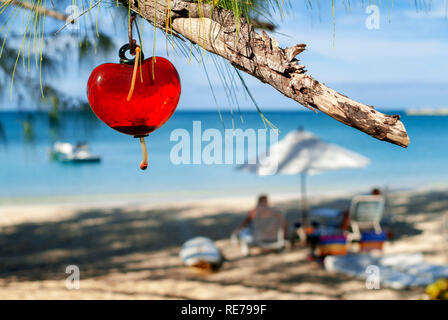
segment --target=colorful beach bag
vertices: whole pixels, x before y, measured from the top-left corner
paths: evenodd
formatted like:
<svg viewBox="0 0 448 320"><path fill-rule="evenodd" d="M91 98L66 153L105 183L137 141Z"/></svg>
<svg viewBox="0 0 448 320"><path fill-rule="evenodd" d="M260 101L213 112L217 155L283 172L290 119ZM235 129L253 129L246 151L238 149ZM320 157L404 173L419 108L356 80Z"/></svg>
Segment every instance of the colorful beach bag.
<svg viewBox="0 0 448 320"><path fill-rule="evenodd" d="M361 235L361 239L359 244L361 253L362 252L367 252L375 250L381 250L383 249L383 245L387 238L387 236L385 232L378 233L374 232L363 232Z"/></svg>
<svg viewBox="0 0 448 320"><path fill-rule="evenodd" d="M347 240L346 236L342 235L322 235L319 240L318 251L318 256L323 257L330 255L347 255Z"/></svg>

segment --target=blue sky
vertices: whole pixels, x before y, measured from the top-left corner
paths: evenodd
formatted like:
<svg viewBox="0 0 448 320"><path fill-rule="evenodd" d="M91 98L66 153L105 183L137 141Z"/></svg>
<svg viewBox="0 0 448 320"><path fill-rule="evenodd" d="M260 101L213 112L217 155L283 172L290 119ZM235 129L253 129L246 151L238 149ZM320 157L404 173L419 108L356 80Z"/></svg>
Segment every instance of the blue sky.
<svg viewBox="0 0 448 320"><path fill-rule="evenodd" d="M356 100L383 109L399 109L429 107L433 108L448 107L448 63L447 59L448 47L448 30L447 5L445 0L436 0L425 10L415 10L414 1L393 1L393 8L388 1L381 1L380 11L380 30L370 30L364 25L368 16L360 1L350 1L350 8L345 7L342 1L336 1L335 28L333 24L333 17L330 0L313 1L314 6L311 11L302 0L291 0L292 7L282 20L278 15L274 18L280 28L273 35L283 47L297 43L307 43L307 51L298 56L302 63L306 65L308 73L320 81ZM171 51L170 58L177 68L181 76L183 89L179 109L190 110L217 109L203 69L195 62L189 63L180 53L174 58ZM249 76L245 76L248 85L262 110L304 110L299 104L283 96L274 89ZM93 64L75 72L68 72L64 79L53 79L54 83L64 90L85 98L85 85ZM225 109L229 108L225 93L210 57L206 56L205 61L220 108ZM158 32L156 46L157 55L166 56L166 45L162 34ZM241 109L255 109L240 89L238 96ZM126 42L126 32L120 28L115 28L119 30L114 35L118 47ZM146 46L151 46L153 42L151 26L147 26L144 35ZM104 29L111 29L113 19L104 19L100 21ZM117 60L116 55L103 59L95 59L96 64Z"/></svg>

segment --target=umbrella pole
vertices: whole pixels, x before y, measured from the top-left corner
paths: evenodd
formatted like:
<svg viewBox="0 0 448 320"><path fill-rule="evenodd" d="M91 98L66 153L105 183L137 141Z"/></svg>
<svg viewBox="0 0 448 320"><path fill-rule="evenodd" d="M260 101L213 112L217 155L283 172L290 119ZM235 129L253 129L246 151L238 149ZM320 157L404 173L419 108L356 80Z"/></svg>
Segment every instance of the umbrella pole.
<svg viewBox="0 0 448 320"><path fill-rule="evenodd" d="M301 205L302 217L302 221L304 228L307 228L308 226L308 210L307 205L306 186L306 172L302 172L301 175L301 188L302 196Z"/></svg>

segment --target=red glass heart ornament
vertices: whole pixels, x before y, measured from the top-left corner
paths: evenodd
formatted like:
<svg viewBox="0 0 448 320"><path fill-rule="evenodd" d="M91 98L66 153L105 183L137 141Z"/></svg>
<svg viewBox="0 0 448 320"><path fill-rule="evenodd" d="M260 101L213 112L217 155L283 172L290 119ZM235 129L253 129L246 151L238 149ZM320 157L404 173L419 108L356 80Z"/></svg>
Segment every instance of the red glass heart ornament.
<svg viewBox="0 0 448 320"><path fill-rule="evenodd" d="M94 69L88 81L87 94L90 105L94 113L105 123L112 128L122 133L139 137L144 136L156 130L169 120L176 108L180 99L181 87L179 76L175 68L170 61L161 57L153 57L143 61L138 67L133 94L131 100L127 101L132 79L134 66L127 64L119 64L109 63L101 65Z"/></svg>

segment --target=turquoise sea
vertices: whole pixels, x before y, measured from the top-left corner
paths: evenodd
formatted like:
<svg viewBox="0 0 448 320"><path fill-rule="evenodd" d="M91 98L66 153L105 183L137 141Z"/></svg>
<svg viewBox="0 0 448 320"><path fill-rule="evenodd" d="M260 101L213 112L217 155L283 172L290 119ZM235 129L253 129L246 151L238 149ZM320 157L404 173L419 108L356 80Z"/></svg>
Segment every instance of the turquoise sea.
<svg viewBox="0 0 448 320"><path fill-rule="evenodd" d="M233 165L174 165L170 160L170 150L176 143L169 140L172 130L180 128L192 131L193 121L201 121L203 130L210 128L222 129L240 128L264 129L264 124L257 112L223 113L223 122L217 112L183 112L175 113L169 121L147 139L149 147L150 161L148 170L142 172L138 166L141 160L141 151L137 139L114 131L92 116L77 112L61 113L59 124L51 126L47 114L38 112L25 113L13 112L1 112L0 116L3 132L0 142L0 203L67 201L132 199L150 201L170 201L227 196L255 195L259 193L280 194L299 192L300 180L298 176L276 176L260 177L244 172L236 171ZM338 191L363 191L375 186L402 189L448 184L448 117L438 116L407 116L401 112L387 112L400 114L411 139L411 145L406 149L376 140L358 131L343 125L323 114L316 115L310 112L265 112L266 117L280 129L280 138L301 126L329 142L335 143L364 155L372 161L365 169L350 169L326 173L310 177L308 181L310 192L323 194ZM65 164L49 161L48 150L54 141L88 141L93 152L101 155L103 161L99 164ZM27 119L31 124L31 135L25 136L22 119Z"/></svg>

